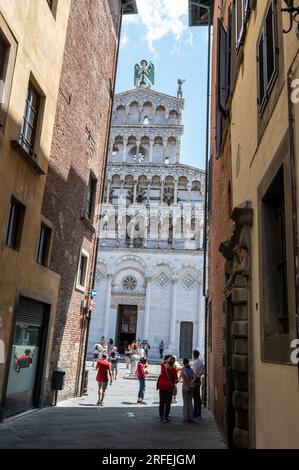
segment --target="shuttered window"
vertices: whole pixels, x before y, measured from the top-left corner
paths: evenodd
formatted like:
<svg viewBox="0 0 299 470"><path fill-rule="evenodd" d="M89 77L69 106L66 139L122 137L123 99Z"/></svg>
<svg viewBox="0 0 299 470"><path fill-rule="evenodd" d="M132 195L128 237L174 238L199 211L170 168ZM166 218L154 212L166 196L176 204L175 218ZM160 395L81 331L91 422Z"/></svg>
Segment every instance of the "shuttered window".
<svg viewBox="0 0 299 470"><path fill-rule="evenodd" d="M225 123L227 115L227 104L230 92L230 39L231 35L230 30L230 23L226 32L220 20L218 18L218 32L217 36L218 40L217 49L217 89L216 112L216 154L218 158L222 154L223 132L225 128Z"/></svg>
<svg viewBox="0 0 299 470"><path fill-rule="evenodd" d="M227 64L228 60L227 51L227 34L220 20L218 20L218 47L217 70L217 78L218 100L218 104L220 111L226 114L226 105L228 97L228 80L229 82L228 73L228 69Z"/></svg>
<svg viewBox="0 0 299 470"><path fill-rule="evenodd" d="M277 20L274 2L271 1L261 33L258 45L258 66L259 88L259 100L260 110L262 114L273 87L278 71L278 65L277 54L278 52L276 31L277 33Z"/></svg>
<svg viewBox="0 0 299 470"><path fill-rule="evenodd" d="M92 173L90 173L88 186L87 191L86 199L85 212L85 217L89 219L90 220L92 220L94 211L95 198L96 192L96 187L97 181L95 177L94 177Z"/></svg>

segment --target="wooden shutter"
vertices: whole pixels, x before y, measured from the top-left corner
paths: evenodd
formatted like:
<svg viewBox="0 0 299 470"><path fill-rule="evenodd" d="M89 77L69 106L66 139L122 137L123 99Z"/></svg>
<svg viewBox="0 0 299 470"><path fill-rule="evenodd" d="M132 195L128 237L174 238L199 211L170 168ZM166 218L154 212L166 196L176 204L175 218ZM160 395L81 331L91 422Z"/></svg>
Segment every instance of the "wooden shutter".
<svg viewBox="0 0 299 470"><path fill-rule="evenodd" d="M228 97L228 84L227 49L227 34L220 20L218 18L218 43L217 66L217 72L218 106L220 110L223 114L226 114L226 105Z"/></svg>
<svg viewBox="0 0 299 470"><path fill-rule="evenodd" d="M266 17L265 28L266 54L267 60L267 85L270 86L276 74L277 61L276 60L276 30L275 25L276 21L273 2L272 1Z"/></svg>
<svg viewBox="0 0 299 470"><path fill-rule="evenodd" d="M222 114L218 108L217 107L216 114L216 157L218 158L221 156L222 152L222 144L223 124L223 118Z"/></svg>
<svg viewBox="0 0 299 470"><path fill-rule="evenodd" d="M265 68L264 63L264 36L263 32L262 32L259 43L258 50L258 58L259 78L259 102L260 106L262 106L264 101L265 95L265 79L264 72Z"/></svg>
<svg viewBox="0 0 299 470"><path fill-rule="evenodd" d="M231 71L231 47L232 41L231 43L232 37L232 16L231 9L229 9L228 14L228 21L226 37L226 77L227 82L226 84L227 88L226 107L227 110L227 102L229 98L230 94L232 80Z"/></svg>
<svg viewBox="0 0 299 470"><path fill-rule="evenodd" d="M278 72L278 57L277 59L278 50L277 46L276 13L274 6L274 2L272 1L269 7L265 20L258 45L258 61L259 83L259 97L260 111L262 112L265 106L267 100L270 94Z"/></svg>

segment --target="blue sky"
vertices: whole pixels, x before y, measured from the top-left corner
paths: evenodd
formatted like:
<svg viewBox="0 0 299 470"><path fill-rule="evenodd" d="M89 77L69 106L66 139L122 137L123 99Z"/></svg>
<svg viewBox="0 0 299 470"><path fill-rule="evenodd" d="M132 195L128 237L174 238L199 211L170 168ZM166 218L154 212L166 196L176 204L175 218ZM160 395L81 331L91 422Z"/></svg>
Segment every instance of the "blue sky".
<svg viewBox="0 0 299 470"><path fill-rule="evenodd" d="M184 86L185 109L183 114L184 134L182 145L182 162L200 168L204 168L205 156L206 85L207 57L207 27L198 27L188 28L188 0L137 0L139 14L124 17L119 58L116 88L117 93L134 88L134 64L144 58L155 63L155 81L154 90L176 96L178 78L186 79Z"/></svg>

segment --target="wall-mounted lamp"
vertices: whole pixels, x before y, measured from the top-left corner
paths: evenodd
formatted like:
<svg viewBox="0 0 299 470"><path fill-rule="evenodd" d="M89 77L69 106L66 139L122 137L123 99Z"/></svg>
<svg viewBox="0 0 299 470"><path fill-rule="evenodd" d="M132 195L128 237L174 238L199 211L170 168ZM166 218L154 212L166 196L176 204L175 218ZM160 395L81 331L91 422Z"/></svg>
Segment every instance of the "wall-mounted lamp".
<svg viewBox="0 0 299 470"><path fill-rule="evenodd" d="M287 6L286 8L282 8L282 12L290 13L289 14L290 21L290 25L287 30L283 30L284 33L288 33L292 30L293 24L294 23L296 23L297 27L296 28L296 33L299 40L299 6L295 7L294 4L294 0L284 0L284 2Z"/></svg>

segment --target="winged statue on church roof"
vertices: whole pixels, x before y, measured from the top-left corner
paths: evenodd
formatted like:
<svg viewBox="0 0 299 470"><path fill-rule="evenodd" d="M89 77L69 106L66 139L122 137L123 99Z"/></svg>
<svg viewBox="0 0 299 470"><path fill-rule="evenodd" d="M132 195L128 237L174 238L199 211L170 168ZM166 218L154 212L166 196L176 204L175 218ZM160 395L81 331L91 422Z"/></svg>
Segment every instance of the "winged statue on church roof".
<svg viewBox="0 0 299 470"><path fill-rule="evenodd" d="M142 87L149 88L154 85L154 66L152 62L148 63L144 58L143 60L141 60L140 64L135 64L134 71L134 83L136 87Z"/></svg>

